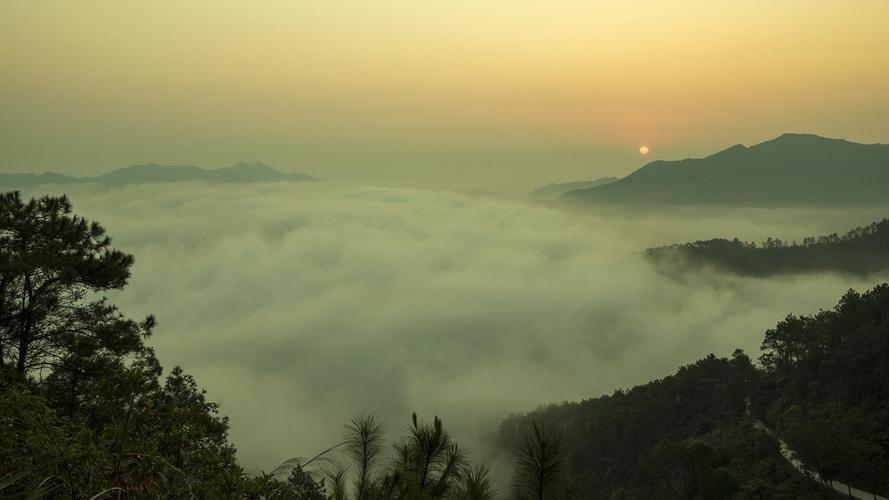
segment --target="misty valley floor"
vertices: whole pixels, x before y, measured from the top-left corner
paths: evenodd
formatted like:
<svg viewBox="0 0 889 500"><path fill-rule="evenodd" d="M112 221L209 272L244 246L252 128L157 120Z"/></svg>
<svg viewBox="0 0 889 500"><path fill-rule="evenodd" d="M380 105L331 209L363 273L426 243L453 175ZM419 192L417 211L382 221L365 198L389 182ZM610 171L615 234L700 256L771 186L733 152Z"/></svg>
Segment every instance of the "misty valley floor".
<svg viewBox="0 0 889 500"><path fill-rule="evenodd" d="M788 238L835 231L881 217L888 210L680 211L675 213L575 214L519 202L409 189L267 184L234 187L184 183L107 189L67 186L78 213L103 222L119 246L137 256L130 287L113 299L128 315L156 314L160 322L151 343L168 366L179 365L191 372L231 419L232 437L246 466L267 469L290 457L324 449L340 437L343 423L359 412L375 412L390 429L400 429L410 411L445 417L455 436L482 457L496 461L485 443L502 417L550 402L583 399L658 378L709 353L727 354L739 347L755 353L763 332L791 311L806 312L830 306L846 288L869 288L877 279L830 275L796 276L779 280L738 278L705 273L677 281L661 275L642 259L640 251L650 246L719 235L761 239L774 234Z"/></svg>

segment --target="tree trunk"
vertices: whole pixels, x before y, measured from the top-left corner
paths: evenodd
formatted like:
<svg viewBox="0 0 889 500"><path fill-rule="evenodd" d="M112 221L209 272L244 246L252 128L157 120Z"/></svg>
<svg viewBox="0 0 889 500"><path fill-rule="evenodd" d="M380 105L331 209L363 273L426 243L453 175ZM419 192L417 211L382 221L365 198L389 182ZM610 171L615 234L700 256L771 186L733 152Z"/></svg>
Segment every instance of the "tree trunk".
<svg viewBox="0 0 889 500"><path fill-rule="evenodd" d="M33 292L30 274L25 274L25 289L23 294L23 302L20 317L21 322L18 352L18 358L16 368L17 372L23 375L25 374L27 354L30 343L31 319L33 304ZM24 300L27 296L27 301Z"/></svg>
<svg viewBox="0 0 889 500"><path fill-rule="evenodd" d="M6 312L6 296L8 285L8 279L5 275L1 281L0 279L0 372L5 368L5 356L3 340L3 335L6 330L7 326L4 319Z"/></svg>
<svg viewBox="0 0 889 500"><path fill-rule="evenodd" d="M16 365L16 370L19 374L24 375L25 373L25 361L27 354L27 345L23 337L20 341L18 352L18 359Z"/></svg>

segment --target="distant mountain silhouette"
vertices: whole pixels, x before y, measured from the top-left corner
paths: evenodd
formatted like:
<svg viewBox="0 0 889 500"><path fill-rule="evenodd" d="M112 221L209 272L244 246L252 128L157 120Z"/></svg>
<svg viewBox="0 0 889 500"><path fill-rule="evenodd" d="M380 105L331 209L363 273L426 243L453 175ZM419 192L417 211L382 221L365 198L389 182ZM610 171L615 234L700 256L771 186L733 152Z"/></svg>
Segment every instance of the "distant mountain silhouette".
<svg viewBox="0 0 889 500"><path fill-rule="evenodd" d="M532 199L539 200L553 200L570 191L592 188L618 181L618 177L604 177L595 180L570 182L566 183L551 183L534 190L529 195Z"/></svg>
<svg viewBox="0 0 889 500"><path fill-rule="evenodd" d="M91 177L73 177L51 172L40 174L0 174L0 186L9 187L23 187L46 184L95 183L109 185L143 184L188 181L204 181L224 183L242 183L284 181L317 181L314 177L300 173L286 174L260 162L239 162L229 167L209 170L191 165L161 165L152 163L143 165L135 165L114 170L102 175Z"/></svg>
<svg viewBox="0 0 889 500"><path fill-rule="evenodd" d="M80 179L53 172L46 172L41 174L17 173L12 173L8 174L0 173L0 186L11 187L25 187L46 184L64 184L82 182Z"/></svg>
<svg viewBox="0 0 889 500"><path fill-rule="evenodd" d="M654 161L616 182L593 188L569 191L560 199L572 203L589 203L613 205L790 205L869 204L889 202L889 145L879 144L867 145L803 134L785 134L777 138L751 147L736 145L706 158L675 161Z"/></svg>

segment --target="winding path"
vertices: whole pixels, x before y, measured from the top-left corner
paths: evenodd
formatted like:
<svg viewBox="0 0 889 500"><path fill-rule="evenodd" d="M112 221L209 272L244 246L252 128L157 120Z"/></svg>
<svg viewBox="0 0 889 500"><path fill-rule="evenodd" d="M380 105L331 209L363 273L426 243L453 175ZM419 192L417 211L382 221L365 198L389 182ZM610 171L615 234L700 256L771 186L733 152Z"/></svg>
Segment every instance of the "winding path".
<svg viewBox="0 0 889 500"><path fill-rule="evenodd" d="M837 492L855 499L866 500L889 500L889 498L855 488L838 481L830 481L826 482L814 473L806 469L793 450L769 428L759 420L751 418L754 427L763 431L769 434L778 440L780 447L780 452L789 463L801 473L811 479L819 482L828 486Z"/></svg>

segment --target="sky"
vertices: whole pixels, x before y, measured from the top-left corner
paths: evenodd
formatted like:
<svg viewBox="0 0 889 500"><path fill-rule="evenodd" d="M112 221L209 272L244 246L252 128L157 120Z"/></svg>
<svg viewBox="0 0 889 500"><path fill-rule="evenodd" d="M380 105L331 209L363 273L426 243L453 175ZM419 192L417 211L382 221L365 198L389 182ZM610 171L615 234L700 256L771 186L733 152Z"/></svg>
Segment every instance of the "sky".
<svg viewBox="0 0 889 500"><path fill-rule="evenodd" d="M626 174L652 159L702 156L737 143L753 144L787 132L807 132L869 143L889 140L889 0L675 1L392 0L256 1L5 0L0 7L0 172L56 171L76 175L96 174L126 165L151 162L221 167L242 160L260 160L285 171L302 171L324 179L365 184L519 192L547 183ZM637 153L641 145L652 148L647 158Z"/></svg>

